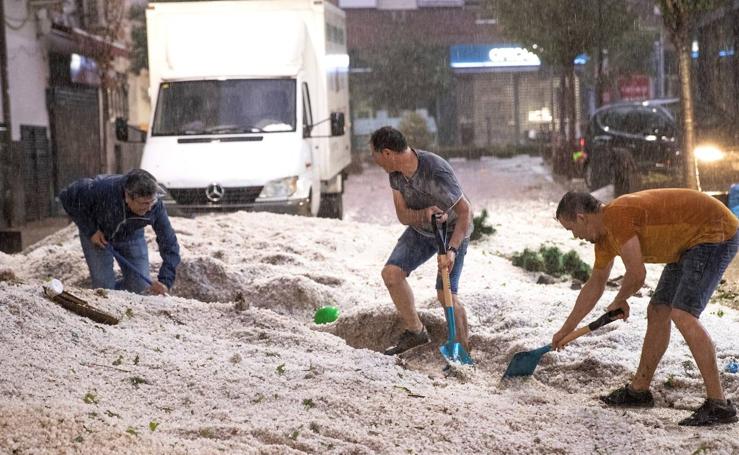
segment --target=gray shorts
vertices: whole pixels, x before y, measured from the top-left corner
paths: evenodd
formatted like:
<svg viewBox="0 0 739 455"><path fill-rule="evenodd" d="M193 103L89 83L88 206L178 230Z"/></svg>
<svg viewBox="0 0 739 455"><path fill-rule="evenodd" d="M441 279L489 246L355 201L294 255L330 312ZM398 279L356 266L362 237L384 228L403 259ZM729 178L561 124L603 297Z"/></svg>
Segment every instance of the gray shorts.
<svg viewBox="0 0 739 455"><path fill-rule="evenodd" d="M407 277L413 271L438 253L437 244L434 237L427 237L420 234L409 226L400 237L395 247L385 265L395 265L404 271ZM469 241L469 239L465 239L460 246L450 273L450 286L452 294L458 294L459 282ZM442 290L442 282L441 277L437 274L436 290ZM447 235L447 241L451 238L452 230Z"/></svg>
<svg viewBox="0 0 739 455"><path fill-rule="evenodd" d="M685 251L677 262L666 265L650 302L654 304L666 304L674 308L688 312L698 318L705 308L709 300L719 283L724 272L735 256L739 245L739 234L735 234L732 238L725 242L712 244L699 244Z"/></svg>

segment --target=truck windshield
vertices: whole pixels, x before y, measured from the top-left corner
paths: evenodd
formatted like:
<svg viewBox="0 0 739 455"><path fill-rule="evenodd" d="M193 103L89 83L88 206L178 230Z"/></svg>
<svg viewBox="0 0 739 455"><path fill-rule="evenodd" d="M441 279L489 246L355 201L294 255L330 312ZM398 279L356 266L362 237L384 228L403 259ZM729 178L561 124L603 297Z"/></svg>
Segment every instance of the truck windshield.
<svg viewBox="0 0 739 455"><path fill-rule="evenodd" d="M233 79L231 80L212 80L167 82L160 85L152 132L152 136L209 135L296 131L296 82L292 79Z"/></svg>

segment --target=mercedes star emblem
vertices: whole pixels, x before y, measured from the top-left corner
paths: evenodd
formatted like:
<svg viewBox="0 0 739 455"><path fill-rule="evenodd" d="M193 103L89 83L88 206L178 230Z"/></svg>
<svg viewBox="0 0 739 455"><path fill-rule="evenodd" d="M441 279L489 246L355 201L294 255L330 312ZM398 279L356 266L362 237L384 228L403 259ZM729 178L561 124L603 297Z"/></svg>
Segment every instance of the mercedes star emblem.
<svg viewBox="0 0 739 455"><path fill-rule="evenodd" d="M222 198L225 192L223 187L219 184L215 183L211 183L206 189L205 192L207 199L212 202L219 202Z"/></svg>

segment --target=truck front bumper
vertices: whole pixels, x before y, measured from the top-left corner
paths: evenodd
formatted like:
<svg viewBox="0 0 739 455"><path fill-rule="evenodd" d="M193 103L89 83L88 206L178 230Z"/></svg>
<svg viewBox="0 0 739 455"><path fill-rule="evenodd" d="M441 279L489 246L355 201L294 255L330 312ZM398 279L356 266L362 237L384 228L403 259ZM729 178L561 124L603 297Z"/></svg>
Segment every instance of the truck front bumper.
<svg viewBox="0 0 739 455"><path fill-rule="evenodd" d="M163 200L169 216L191 216L199 214L224 212L247 211L262 211L283 214L303 215L308 216L311 212L311 203L310 198L302 198L283 201L271 201L247 203L235 204L203 203L199 204L180 204L173 200Z"/></svg>

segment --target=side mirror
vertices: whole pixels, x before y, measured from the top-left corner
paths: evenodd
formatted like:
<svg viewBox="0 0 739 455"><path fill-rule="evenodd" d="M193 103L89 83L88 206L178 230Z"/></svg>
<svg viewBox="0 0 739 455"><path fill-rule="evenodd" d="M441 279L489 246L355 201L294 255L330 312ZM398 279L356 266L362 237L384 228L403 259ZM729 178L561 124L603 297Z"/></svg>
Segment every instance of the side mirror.
<svg viewBox="0 0 739 455"><path fill-rule="evenodd" d="M128 133L128 126L127 119L120 117L115 118L115 135L117 140L123 142L128 142L129 138Z"/></svg>
<svg viewBox="0 0 739 455"><path fill-rule="evenodd" d="M331 136L341 136L345 134L345 116L343 112L333 112L330 114Z"/></svg>

